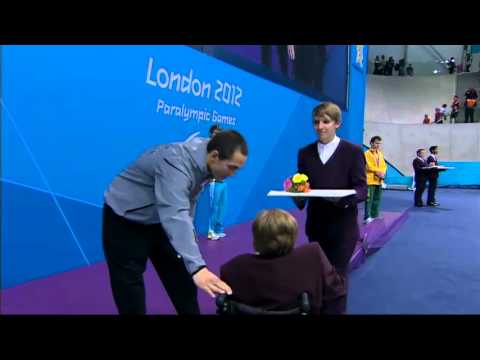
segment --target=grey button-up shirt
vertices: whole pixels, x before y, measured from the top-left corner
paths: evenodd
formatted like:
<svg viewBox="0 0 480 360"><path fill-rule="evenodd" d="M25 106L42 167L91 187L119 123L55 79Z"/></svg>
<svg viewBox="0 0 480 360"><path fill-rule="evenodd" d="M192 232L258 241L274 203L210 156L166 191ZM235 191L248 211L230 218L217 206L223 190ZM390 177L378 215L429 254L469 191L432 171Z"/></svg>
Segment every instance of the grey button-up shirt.
<svg viewBox="0 0 480 360"><path fill-rule="evenodd" d="M207 167L207 149L208 139L197 137L187 142L159 145L148 150L116 177L104 194L105 203L111 207L116 214L132 221L144 224L152 224L161 223L173 247L182 258L189 272L194 272L205 263L198 246L193 223L197 201L203 186L212 179Z"/></svg>

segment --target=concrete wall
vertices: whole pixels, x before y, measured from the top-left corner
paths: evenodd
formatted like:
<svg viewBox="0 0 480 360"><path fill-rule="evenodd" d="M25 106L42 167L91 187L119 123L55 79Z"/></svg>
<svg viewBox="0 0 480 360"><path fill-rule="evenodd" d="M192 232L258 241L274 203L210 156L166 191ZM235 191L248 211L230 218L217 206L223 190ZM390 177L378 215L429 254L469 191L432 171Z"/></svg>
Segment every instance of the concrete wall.
<svg viewBox="0 0 480 360"><path fill-rule="evenodd" d="M414 77L390 77L369 75L367 81L365 119L364 144L368 144L371 137L377 134L383 138L385 157L404 174L409 175L413 172L411 164L417 148L427 148L432 145L441 145L441 159L447 161L480 161L480 124L441 124L423 125L422 120L425 113L433 115L434 108L446 103L450 105L453 94L458 94L462 99L466 89L470 87L480 89L480 73L465 73L467 74ZM477 108L475 116L478 122L480 119L480 109ZM463 122L463 108L458 121Z"/></svg>
<svg viewBox="0 0 480 360"><path fill-rule="evenodd" d="M367 79L365 122L375 122L409 124L421 124L425 113L433 117L435 107L439 107L444 103L450 104L453 96L456 90L456 75L446 75L413 77L383 76L369 75Z"/></svg>
<svg viewBox="0 0 480 360"><path fill-rule="evenodd" d="M368 144L371 137L375 135L381 136L383 140L383 148L386 159L394 165L405 175L410 175L413 173L412 162L416 155L415 153L418 148L427 148L432 145L436 145L440 146L440 161L480 161L480 124L461 124L423 125L417 124L413 125L372 122L365 124L364 143Z"/></svg>

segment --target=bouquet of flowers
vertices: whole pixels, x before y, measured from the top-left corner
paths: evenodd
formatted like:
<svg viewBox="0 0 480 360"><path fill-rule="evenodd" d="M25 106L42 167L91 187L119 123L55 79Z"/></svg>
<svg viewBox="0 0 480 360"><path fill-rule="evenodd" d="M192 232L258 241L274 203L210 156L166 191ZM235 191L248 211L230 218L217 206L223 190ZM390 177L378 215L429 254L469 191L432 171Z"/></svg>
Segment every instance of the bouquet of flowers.
<svg viewBox="0 0 480 360"><path fill-rule="evenodd" d="M300 174L298 173L293 176L288 178L284 181L283 186L285 191L290 192L301 193L310 191L310 186L308 181L308 177L304 174Z"/></svg>

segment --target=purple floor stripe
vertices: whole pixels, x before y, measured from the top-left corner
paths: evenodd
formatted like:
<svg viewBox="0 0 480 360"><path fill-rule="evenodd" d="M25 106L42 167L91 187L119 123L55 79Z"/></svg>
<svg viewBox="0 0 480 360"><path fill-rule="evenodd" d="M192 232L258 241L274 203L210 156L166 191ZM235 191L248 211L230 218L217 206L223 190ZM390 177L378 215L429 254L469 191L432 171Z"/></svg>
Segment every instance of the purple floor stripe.
<svg viewBox="0 0 480 360"><path fill-rule="evenodd" d="M8 289L4 289L1 293L0 313L7 314L117 314L110 291L107 269L104 261L89 266L33 281ZM220 265L237 255L248 252L253 252L251 237L251 222L228 227L227 232L227 237L218 241L210 241L204 238L200 238L200 247L210 269L218 274ZM361 233L370 249L375 249L383 246L406 218L407 211L402 212L382 212L382 219L378 219L366 226L360 225ZM175 314L175 311L162 285L149 262L145 277L147 297L147 308L149 314ZM199 300L202 314L215 314L214 300L199 290ZM365 259L365 252L360 241L351 260L351 270L357 268ZM305 221L305 212L291 211L299 222L301 230L297 245L306 244L307 240L303 230ZM358 215L360 221L362 214Z"/></svg>

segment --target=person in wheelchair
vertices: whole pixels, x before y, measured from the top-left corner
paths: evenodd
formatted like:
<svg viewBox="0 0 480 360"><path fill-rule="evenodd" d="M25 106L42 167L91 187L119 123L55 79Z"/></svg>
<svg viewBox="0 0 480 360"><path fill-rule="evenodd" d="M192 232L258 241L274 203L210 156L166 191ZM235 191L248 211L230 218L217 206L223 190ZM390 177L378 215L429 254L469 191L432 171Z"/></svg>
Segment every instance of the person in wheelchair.
<svg viewBox="0 0 480 360"><path fill-rule="evenodd" d="M286 211L279 209L273 209L260 211L252 225L253 237L253 247L257 253L239 255L223 265L220 270L220 278L231 286L233 293L229 298L234 301L260 310L277 311L284 311L299 305L299 297L306 292L308 296L311 314L344 314L346 310L346 287L344 278L338 274L317 242L311 243L294 248L298 232L298 224L294 217Z"/></svg>

